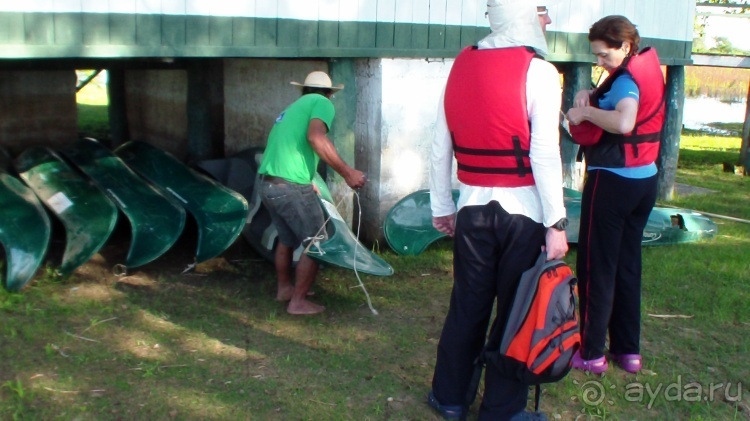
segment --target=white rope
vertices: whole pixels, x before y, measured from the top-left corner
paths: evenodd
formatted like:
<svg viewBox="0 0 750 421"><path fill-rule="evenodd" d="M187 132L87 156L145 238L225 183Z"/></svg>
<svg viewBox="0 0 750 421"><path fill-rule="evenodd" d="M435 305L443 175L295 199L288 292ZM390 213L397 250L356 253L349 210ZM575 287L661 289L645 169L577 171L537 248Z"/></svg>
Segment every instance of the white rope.
<svg viewBox="0 0 750 421"><path fill-rule="evenodd" d="M184 274L188 272L191 272L196 268L197 264L197 263L193 262L195 263L188 264L186 268L180 273L183 274Z"/></svg>
<svg viewBox="0 0 750 421"><path fill-rule="evenodd" d="M361 288L365 294L369 308L374 315L379 315L378 311L373 306L369 294L356 269L357 253L360 243L359 239L361 222L361 212L360 199L356 190L352 190L357 199L357 206L358 212L356 238L356 242L354 250L353 262L353 266L352 268L359 283L351 288ZM315 244L318 250L318 255L323 255L324 251L320 248L319 241L325 238L321 233L325 228L327 223L331 218L331 214L326 218L323 224L313 237L306 238L305 241L309 241L303 252L307 255L310 250L311 245ZM334 206L338 209L341 204L346 197L342 197L342 199Z"/></svg>
<svg viewBox="0 0 750 421"><path fill-rule="evenodd" d="M325 239L325 235L316 235L314 236L305 238L302 242L308 242L308 244L304 250L305 254L316 254L321 256L326 253L320 247L320 241ZM310 248L313 244L317 248L317 252L311 252ZM330 218L326 219L326 223ZM325 221L323 226L325 228Z"/></svg>
<svg viewBox="0 0 750 421"><path fill-rule="evenodd" d="M360 244L359 240L361 221L361 210L360 199L358 193L355 190L354 193L357 199L357 207L358 211L357 226L356 239L357 239L354 252L354 256L353 269L359 283L360 284L352 288L360 287L366 295L368 306L374 315L379 315L378 311L372 306L371 299L368 292L365 287L356 269L356 264L357 260L356 257L358 248Z"/></svg>

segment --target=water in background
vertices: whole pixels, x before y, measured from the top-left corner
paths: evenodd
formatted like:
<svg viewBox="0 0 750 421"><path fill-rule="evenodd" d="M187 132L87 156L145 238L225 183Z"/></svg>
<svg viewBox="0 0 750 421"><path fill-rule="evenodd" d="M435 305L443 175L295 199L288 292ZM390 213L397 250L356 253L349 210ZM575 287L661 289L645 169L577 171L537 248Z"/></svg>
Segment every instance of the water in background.
<svg viewBox="0 0 750 421"><path fill-rule="evenodd" d="M745 121L746 106L745 102L726 103L715 98L707 97L696 97L694 98L686 97L683 112L683 127L695 130L711 130L706 124L718 122L725 123L741 123Z"/></svg>

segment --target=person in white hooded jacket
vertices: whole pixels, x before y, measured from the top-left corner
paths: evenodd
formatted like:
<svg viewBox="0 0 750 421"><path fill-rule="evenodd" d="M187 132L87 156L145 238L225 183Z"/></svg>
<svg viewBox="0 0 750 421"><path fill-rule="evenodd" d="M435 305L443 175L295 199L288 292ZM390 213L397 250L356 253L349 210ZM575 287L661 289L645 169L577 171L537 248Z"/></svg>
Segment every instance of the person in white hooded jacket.
<svg viewBox="0 0 750 421"><path fill-rule="evenodd" d="M445 419L463 419L467 416L473 365L483 348L494 304L497 300L497 315L492 324L491 338L500 338L522 272L532 266L543 249L549 259L563 258L568 249L565 227L567 223L562 187L563 183L558 128L561 99L559 75L555 67L542 57L547 54L545 31L551 20L544 0L536 7L526 0L488 0L487 13L492 33L460 53L455 60L439 104L435 138L432 143L430 177L431 205L434 228L454 238L454 284L449 308L438 345L435 369L428 404ZM529 387L516 379L507 378L488 365L485 374L485 388L478 419L501 420L546 419L544 414L525 411ZM457 204L452 199L452 163L455 155L460 194Z"/></svg>

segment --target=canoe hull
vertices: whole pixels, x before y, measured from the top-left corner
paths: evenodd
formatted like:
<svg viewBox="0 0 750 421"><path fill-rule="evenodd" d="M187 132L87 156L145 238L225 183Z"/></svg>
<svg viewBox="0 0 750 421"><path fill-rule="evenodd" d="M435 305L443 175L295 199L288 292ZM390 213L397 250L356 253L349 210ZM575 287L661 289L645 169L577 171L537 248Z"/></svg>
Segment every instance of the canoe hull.
<svg viewBox="0 0 750 421"><path fill-rule="evenodd" d="M200 263L223 253L239 236L246 223L248 212L248 202L242 195L193 170L166 152L150 144L141 142L127 142L114 151L126 164L147 180L165 195L169 195L183 206L195 219L198 229L198 240L196 249L195 262Z"/></svg>
<svg viewBox="0 0 750 421"><path fill-rule="evenodd" d="M15 159L15 165L20 176L46 206L48 210L59 219L65 230L66 244L59 270L62 275L67 275L87 261L103 247L116 226L118 212L116 207L93 183L71 167L60 157L48 148L35 146L27 149Z"/></svg>
<svg viewBox="0 0 750 421"><path fill-rule="evenodd" d="M46 212L33 191L24 185L22 181L4 172L0 172L0 239L6 254L6 274L3 283L5 288L9 291L17 291L23 288L33 277L45 258L48 248L51 232L51 224Z"/></svg>
<svg viewBox="0 0 750 421"><path fill-rule="evenodd" d="M124 265L128 269L144 265L158 258L171 248L178 239L184 227L186 216L185 210L172 199L164 195L138 175L111 151L94 139L80 139L71 147L63 151L64 155L92 180L129 220L131 228L131 242Z"/></svg>

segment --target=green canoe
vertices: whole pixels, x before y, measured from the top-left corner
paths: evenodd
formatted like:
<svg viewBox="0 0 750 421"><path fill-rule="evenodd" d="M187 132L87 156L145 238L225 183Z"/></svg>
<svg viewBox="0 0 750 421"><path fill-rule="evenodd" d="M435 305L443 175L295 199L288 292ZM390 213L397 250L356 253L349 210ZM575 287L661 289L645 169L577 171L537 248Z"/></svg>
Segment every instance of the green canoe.
<svg viewBox="0 0 750 421"><path fill-rule="evenodd" d="M137 174L112 152L94 139L86 138L78 141L72 146L62 152L75 165L92 179L95 184L107 195L128 218L131 230L131 244L124 263L126 269L142 266L158 258L172 247L178 239L184 227L186 216L185 210L172 199L164 195Z"/></svg>
<svg viewBox="0 0 750 421"><path fill-rule="evenodd" d="M240 192L249 201L250 215L242 235L254 249L266 259L273 261L274 253L278 235L268 212L262 204L255 187L257 179L256 173L262 156L262 149L252 148L225 159L202 161L197 164L198 168L207 173L233 190ZM320 176L316 175L314 182L321 192L319 197L321 206L328 220L325 229L329 239L310 248L308 255L318 261L368 274L379 276L388 276L393 274L393 268L386 262L361 244L336 209L326 184ZM301 246L294 253L295 262L303 250Z"/></svg>
<svg viewBox="0 0 750 421"><path fill-rule="evenodd" d="M658 207L653 208L643 232L642 245L646 246L669 245L681 243L693 242L701 239L714 237L718 231L717 225L707 216L695 211L687 209ZM580 224L581 204L581 198L565 197L565 204L570 223L566 232L569 243L577 243Z"/></svg>
<svg viewBox="0 0 750 421"><path fill-rule="evenodd" d="M9 153L5 148L0 145L0 171L2 171L7 172L10 168L10 164L11 166L12 159Z"/></svg>
<svg viewBox="0 0 750 421"><path fill-rule="evenodd" d="M317 173L313 181L320 191L319 198L323 208L324 214L328 220L327 227L328 239L322 243L318 243L310 248L308 254L319 261L377 276L388 276L394 273L393 268L380 257L372 253L361 244L337 209L325 182Z"/></svg>
<svg viewBox="0 0 750 421"><path fill-rule="evenodd" d="M87 261L102 248L115 228L118 215L117 207L88 179L48 148L33 145L16 158L15 165L20 176L48 208L61 222L65 230L66 244L59 272L65 276Z"/></svg>
<svg viewBox="0 0 750 421"><path fill-rule="evenodd" d="M148 143L131 141L118 147L115 152L124 162L165 194L173 197L194 217L198 228L198 241L195 262L199 263L222 254L239 236L246 223L248 212L248 201L240 194L193 170L168 153Z"/></svg>
<svg viewBox="0 0 750 421"><path fill-rule="evenodd" d="M3 285L9 291L17 291L24 287L33 277L45 258L49 243L51 232L51 224L46 212L33 191L24 185L22 181L0 170L0 242L5 250L6 264L6 273Z"/></svg>
<svg viewBox="0 0 750 421"><path fill-rule="evenodd" d="M396 252L403 255L417 255L423 252L430 244L446 236L432 227L429 190L419 190L404 197L393 206L388 213L384 222L384 236L390 247ZM666 245L696 241L703 238L712 238L717 232L717 226L710 218L697 212L685 209L676 209L655 207L650 214L642 239L642 245ZM566 230L568 243L577 243L580 224L580 192L565 189L565 206L570 223ZM458 200L458 190L452 190L454 202Z"/></svg>
<svg viewBox="0 0 750 421"><path fill-rule="evenodd" d="M391 248L399 254L406 255L419 255L431 244L447 235L436 230L432 224L432 216L430 206L430 197L429 190L421 190L403 197L389 210L384 223L384 237ZM452 191L454 203L458 200L459 191L455 189Z"/></svg>

